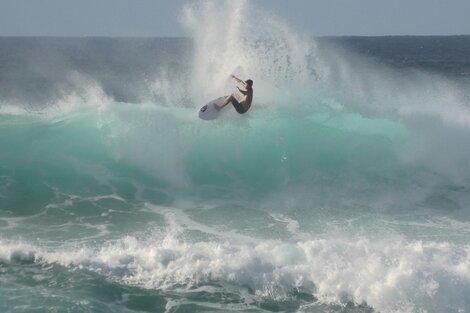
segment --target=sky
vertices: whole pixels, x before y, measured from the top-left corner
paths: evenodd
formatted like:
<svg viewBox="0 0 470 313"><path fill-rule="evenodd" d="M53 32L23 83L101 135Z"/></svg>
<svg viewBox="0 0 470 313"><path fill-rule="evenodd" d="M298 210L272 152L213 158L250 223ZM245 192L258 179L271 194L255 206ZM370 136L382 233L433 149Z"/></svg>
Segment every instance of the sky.
<svg viewBox="0 0 470 313"><path fill-rule="evenodd" d="M470 0L250 0L255 6L275 14L289 25L306 33L318 36L331 35L451 35L470 34ZM184 0L0 0L0 36L72 36L173 37L190 36L178 20L184 3L198 1Z"/></svg>

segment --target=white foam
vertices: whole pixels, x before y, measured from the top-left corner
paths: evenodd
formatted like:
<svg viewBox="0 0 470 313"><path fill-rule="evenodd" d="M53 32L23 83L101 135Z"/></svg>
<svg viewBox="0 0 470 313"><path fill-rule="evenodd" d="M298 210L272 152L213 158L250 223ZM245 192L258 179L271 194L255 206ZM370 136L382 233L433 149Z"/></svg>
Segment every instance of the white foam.
<svg viewBox="0 0 470 313"><path fill-rule="evenodd" d="M466 306L466 298L470 289L470 249L469 245L404 240L399 238L384 239L378 238L352 238L337 236L324 239L312 239L292 242L274 240L257 240L253 238L251 242L226 239L208 242L192 242L182 239L181 232L185 227L183 222L178 229L170 228L167 233L157 232L147 238L128 236L116 241L93 247L64 246L60 249L52 249L5 241L1 241L0 258L9 262L16 256L33 254L36 260L97 271L123 283L153 289L171 289L177 286L198 286L215 281L243 286L248 285L255 291L256 298L287 299L292 288L301 288L310 292L322 303L342 303L345 297L357 303L366 303L381 312L421 312L464 311L470 309Z"/></svg>
<svg viewBox="0 0 470 313"><path fill-rule="evenodd" d="M27 110L18 105L8 104L1 104L0 102L0 115L14 115L12 116L21 115L25 115L29 112Z"/></svg>
<svg viewBox="0 0 470 313"><path fill-rule="evenodd" d="M60 95L50 102L44 107L37 107L35 103L30 104L24 103L0 103L0 114L9 115L29 116L48 119L55 118L59 118L82 109L91 109L98 112L106 110L112 100L103 90L99 84L93 79L77 72L73 72L69 74L69 80L73 87L72 91L62 90Z"/></svg>

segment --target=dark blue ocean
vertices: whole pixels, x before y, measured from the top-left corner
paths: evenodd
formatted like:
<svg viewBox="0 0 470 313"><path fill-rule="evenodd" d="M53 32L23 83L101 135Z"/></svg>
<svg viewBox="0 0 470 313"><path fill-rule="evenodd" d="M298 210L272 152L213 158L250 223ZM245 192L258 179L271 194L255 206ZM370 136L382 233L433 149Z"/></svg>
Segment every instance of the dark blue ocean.
<svg viewBox="0 0 470 313"><path fill-rule="evenodd" d="M310 37L263 12L249 10L239 3L238 12L223 4L184 8L182 19L192 38L94 38L0 37L0 312L224 312L470 313L470 36L424 37ZM254 80L254 100L251 110L243 116L230 109L213 122L198 119L198 109L207 102L235 90L231 74Z"/></svg>

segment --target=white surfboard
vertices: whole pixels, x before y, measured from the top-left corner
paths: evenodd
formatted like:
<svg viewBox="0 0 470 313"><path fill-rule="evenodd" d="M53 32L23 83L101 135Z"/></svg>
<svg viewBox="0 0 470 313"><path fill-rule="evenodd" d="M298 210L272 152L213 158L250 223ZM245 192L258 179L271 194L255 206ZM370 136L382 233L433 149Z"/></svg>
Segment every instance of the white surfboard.
<svg viewBox="0 0 470 313"><path fill-rule="evenodd" d="M203 106L199 111L199 118L203 119L204 120L211 120L216 119L220 115L223 110L218 111L214 104L220 106L224 103L225 97L220 97L216 99Z"/></svg>

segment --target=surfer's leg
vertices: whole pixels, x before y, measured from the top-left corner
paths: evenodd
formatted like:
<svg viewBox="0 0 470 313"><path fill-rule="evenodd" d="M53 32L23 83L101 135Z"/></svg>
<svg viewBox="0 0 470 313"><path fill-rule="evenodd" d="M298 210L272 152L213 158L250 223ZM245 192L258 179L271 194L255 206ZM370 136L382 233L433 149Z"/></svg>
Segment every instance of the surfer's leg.
<svg viewBox="0 0 470 313"><path fill-rule="evenodd" d="M247 111L241 103L237 100L233 94L229 96L228 95L224 102L218 109L219 110L226 106L228 103L232 103L233 106L238 113L241 114L245 113Z"/></svg>
<svg viewBox="0 0 470 313"><path fill-rule="evenodd" d="M226 106L226 105L236 99L234 98L233 94L229 95L231 96L227 96L223 104L222 103L222 107Z"/></svg>
<svg viewBox="0 0 470 313"><path fill-rule="evenodd" d="M233 100L231 102L236 111L240 114L242 114L246 112L246 110L243 105L240 102L239 103L237 99L233 98Z"/></svg>
<svg viewBox="0 0 470 313"><path fill-rule="evenodd" d="M229 103L233 101L234 100L236 99L234 98L233 94L229 95L231 96L226 96L226 97L222 105L218 106L219 105L214 105L216 106L218 110L220 110L224 107Z"/></svg>

